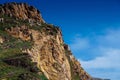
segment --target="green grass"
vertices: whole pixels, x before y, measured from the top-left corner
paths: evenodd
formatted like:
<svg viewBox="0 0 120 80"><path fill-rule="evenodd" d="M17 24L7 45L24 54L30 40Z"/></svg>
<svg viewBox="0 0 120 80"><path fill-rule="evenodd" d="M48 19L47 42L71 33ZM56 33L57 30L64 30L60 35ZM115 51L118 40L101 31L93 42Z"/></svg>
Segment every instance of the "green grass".
<svg viewBox="0 0 120 80"><path fill-rule="evenodd" d="M0 60L6 58L11 57L17 55L18 55L22 52L21 51L20 49L15 49L17 48L13 49L0 50Z"/></svg>
<svg viewBox="0 0 120 80"><path fill-rule="evenodd" d="M40 75L35 72L31 72L26 66L26 68L22 66L18 65L20 66L14 66L16 65L9 64L5 62L3 62L5 61L0 58L0 80L4 79L9 80L31 80L29 79L33 80L36 79L43 80L47 80L47 78L43 75L45 74L40 74ZM26 58L22 58L21 56L21 59L23 62L21 63L25 62L24 63L29 65L27 66L34 66L30 60L27 59L29 58L24 57ZM29 74L26 76L23 77L25 78L22 78L19 76L23 74L26 74L24 75ZM7 58L16 58L12 56L10 57L7 56ZM20 57L20 54L19 56L17 54L17 58L18 57ZM6 59L5 57L4 59Z"/></svg>
<svg viewBox="0 0 120 80"><path fill-rule="evenodd" d="M0 75L1 77L0 78L7 78L14 77L14 78L18 76L20 74L26 71L23 69L23 68L11 66L6 64L6 65L3 63L4 64L2 68L0 70Z"/></svg>
<svg viewBox="0 0 120 80"><path fill-rule="evenodd" d="M4 79L9 80L29 80L29 78L33 78L32 80L34 80L35 77L36 80L36 78L40 80L47 80L47 78L43 75L45 74L40 74L40 75L36 73L38 72L31 72L31 69L36 68L34 66L36 65L28 58L30 57L24 56L24 53L20 53L20 51L16 49L10 49L12 50L8 49L10 50L6 50L2 52L0 52L0 80ZM20 63L24 64L28 66L18 65L12 64L9 62L8 64L5 60L8 59L14 59L14 61L18 62L22 62ZM27 74L26 73L30 75L26 76L25 75L25 79L21 79L19 76L23 74Z"/></svg>
<svg viewBox="0 0 120 80"><path fill-rule="evenodd" d="M21 49L31 49L33 44L33 41L24 41L18 38L15 38L10 35L6 32L5 33L5 28L10 29L12 27L16 27L16 26L20 27L20 26L24 25L28 26L28 28L40 31L44 29L46 29L46 27L52 27L54 26L50 26L46 24L43 24L40 26L36 24L34 26L30 26L28 21L26 20L16 19L12 17L10 17L6 15L0 15L0 17L4 18L4 22L0 22L0 36L5 39L4 43L0 43L0 80L37 80L35 79L40 80L48 80L43 73L39 74L37 73L41 70L36 70L38 69L35 62L34 64L29 56L28 58L28 55L25 55L25 53L22 53ZM22 76L24 77L21 77Z"/></svg>
<svg viewBox="0 0 120 80"><path fill-rule="evenodd" d="M24 53L22 53L21 48L31 48L33 43L30 41L23 41L19 39L13 38L13 37L9 35L4 32L1 31L0 34L0 36L9 38L7 40L9 41L5 41L5 43L0 44L0 80L4 79L7 80L28 80L32 79L32 80L36 79L41 80L47 80L47 78L43 75L45 74L40 74L40 75L36 72L31 72L31 70L33 71L35 67L36 64L33 63L29 58L30 57L24 56ZM6 61L3 61L7 59L13 59L17 60L14 62L20 62L25 64L29 66L25 67L22 65L14 65L10 63L4 62ZM28 76L25 76L25 79L18 77L23 74L28 74ZM3 48L6 46L13 46L8 48ZM23 56L25 57L22 57Z"/></svg>
<svg viewBox="0 0 120 80"><path fill-rule="evenodd" d="M43 74L39 75L40 74L33 73L29 71L28 70L21 67L19 67L11 66L2 62L0 62L0 80L2 79L11 80L26 80L27 79L28 80L30 79L28 78L35 78L41 80L47 80L45 76ZM20 75L22 75L23 74L29 74L29 76L25 76L26 79L22 79L21 79ZM35 79L31 79L33 80Z"/></svg>

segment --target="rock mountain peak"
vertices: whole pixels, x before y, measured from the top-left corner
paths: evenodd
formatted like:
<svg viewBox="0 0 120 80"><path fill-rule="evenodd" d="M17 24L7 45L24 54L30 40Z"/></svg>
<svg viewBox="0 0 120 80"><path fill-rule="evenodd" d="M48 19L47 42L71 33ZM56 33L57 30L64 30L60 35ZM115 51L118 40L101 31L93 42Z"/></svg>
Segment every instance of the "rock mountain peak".
<svg viewBox="0 0 120 80"><path fill-rule="evenodd" d="M15 17L21 19L32 19L36 21L41 21L39 22L44 23L44 19L43 21L41 14L40 16L40 11L33 7L34 6L29 6L28 4L24 3L17 3L13 2L11 3L6 3L2 5L0 5L0 15L4 15L4 14L8 15L12 17Z"/></svg>
<svg viewBox="0 0 120 80"><path fill-rule="evenodd" d="M26 4L27 3L5 3L7 4L0 5L0 80L92 80L91 76L82 68L80 64L75 58L72 54L67 44L65 44L62 38L62 34L61 30L57 27L53 25L45 23L41 16L39 11L35 8Z"/></svg>

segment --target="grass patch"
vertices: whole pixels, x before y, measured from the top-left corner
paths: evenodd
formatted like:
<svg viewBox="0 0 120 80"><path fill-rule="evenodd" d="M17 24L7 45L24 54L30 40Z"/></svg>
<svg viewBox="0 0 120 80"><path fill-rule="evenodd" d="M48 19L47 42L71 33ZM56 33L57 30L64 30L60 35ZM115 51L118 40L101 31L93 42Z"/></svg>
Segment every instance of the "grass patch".
<svg viewBox="0 0 120 80"><path fill-rule="evenodd" d="M42 74L38 74L39 71L36 65L36 64L33 63L30 59L30 58L23 54L26 54L24 53L20 53L12 52L15 50L10 50L9 52L7 51L4 53L0 53L0 54L4 54L2 55L0 55L0 80L4 79L9 80L49 80L44 76L43 72ZM4 61L8 59L8 62ZM37 68L37 72L36 70Z"/></svg>
<svg viewBox="0 0 120 80"><path fill-rule="evenodd" d="M2 59L10 57L17 55L18 55L22 52L20 51L22 50L18 49L14 48L16 49L12 49L0 50L0 59Z"/></svg>
<svg viewBox="0 0 120 80"><path fill-rule="evenodd" d="M2 22L0 22L0 36L4 39L4 43L0 43L0 80L48 80L43 73L39 74L38 73L40 70L39 71L36 65L36 63L33 63L30 58L31 57L29 57L23 53L22 53L21 49L28 49L32 48L33 42L31 41L24 41L18 38L15 38L10 35L6 32L5 33L5 28L11 29L9 28L13 27L17 27L16 26L20 27L22 25L27 25L28 27L28 28L41 31L41 30L45 28L45 30L47 26L48 28L48 25L46 24L30 26L28 21L26 20L16 19L12 17L10 17L6 15L0 15L0 17L4 18L4 21Z"/></svg>

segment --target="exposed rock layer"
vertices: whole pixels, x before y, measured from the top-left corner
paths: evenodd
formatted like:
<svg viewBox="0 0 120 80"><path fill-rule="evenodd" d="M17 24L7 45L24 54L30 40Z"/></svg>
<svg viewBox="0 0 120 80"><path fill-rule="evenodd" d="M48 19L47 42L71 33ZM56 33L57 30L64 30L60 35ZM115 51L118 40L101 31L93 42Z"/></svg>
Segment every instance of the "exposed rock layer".
<svg viewBox="0 0 120 80"><path fill-rule="evenodd" d="M5 14L10 16L13 17L19 18L22 19L30 19L28 20L32 19L36 21L41 21L39 22L44 23L44 21L41 16L39 10L38 10L32 6L27 5L29 4L23 3L16 3L12 2L14 3L7 3L3 5L0 5L0 15L5 15Z"/></svg>
<svg viewBox="0 0 120 80"><path fill-rule="evenodd" d="M60 29L49 24L45 24L44 21L40 15L38 10L31 6L26 5L28 4L18 3L20 4L14 3L9 3L0 6L0 15L9 15L9 17L14 18L18 18L14 20L22 19L23 21L27 19L29 24L30 24L29 20L36 22L31 25L27 25L25 24L21 25L17 25L13 27L5 28L5 31L15 38L19 38L23 40L24 41L32 41L33 43L32 47L29 50L28 48L22 49L22 52L27 53L30 55L33 62L37 63L37 67L42 71L49 80L92 80L92 79L89 74L86 73L83 69L80 64L75 58L72 54L70 50L67 45L65 45L63 40L62 38L62 34ZM1 23L4 22L5 18L1 16ZM4 38L3 40L1 36L0 39L0 43L2 43L4 42ZM36 24L38 21L40 24L41 25Z"/></svg>

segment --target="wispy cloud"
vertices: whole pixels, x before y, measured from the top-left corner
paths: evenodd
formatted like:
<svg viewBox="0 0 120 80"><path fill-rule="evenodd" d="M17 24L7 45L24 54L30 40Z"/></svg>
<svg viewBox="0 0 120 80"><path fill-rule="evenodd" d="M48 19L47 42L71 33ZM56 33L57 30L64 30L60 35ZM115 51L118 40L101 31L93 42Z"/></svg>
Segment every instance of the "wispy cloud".
<svg viewBox="0 0 120 80"><path fill-rule="evenodd" d="M107 29L104 33L103 35L98 35L94 37L96 37L96 41L100 44L99 45L106 47L119 48L120 48L120 29Z"/></svg>
<svg viewBox="0 0 120 80"><path fill-rule="evenodd" d="M88 68L92 69L90 68L105 68L103 69L108 68L106 69L111 68L120 68L120 63L119 65L120 59L120 50L116 49L103 49L103 53L101 53L105 55L104 56L98 57L97 57L94 59L89 61L85 61L81 60L80 61L83 67L88 69Z"/></svg>
<svg viewBox="0 0 120 80"><path fill-rule="evenodd" d="M77 52L81 50L85 49L89 47L89 40L87 38L83 38L78 35L77 34L71 42L70 46L72 50L76 52L77 50Z"/></svg>
<svg viewBox="0 0 120 80"><path fill-rule="evenodd" d="M83 54L87 57L85 58L93 56L94 58L91 59L86 61L87 60L82 59L80 55L79 58L80 62L85 69L93 76L104 78L106 77L107 78L111 78L113 80L119 80L120 78L120 63L119 65L120 59L120 38L119 33L120 35L120 29L108 29L104 31L100 34L95 34L91 36L81 37L77 36L77 38L73 40L75 41L72 43L71 44L71 48L73 51L73 53L77 53L78 55L79 51L81 54L82 52L87 54ZM84 51L80 51L83 49L84 49ZM76 52L75 50L76 48Z"/></svg>

